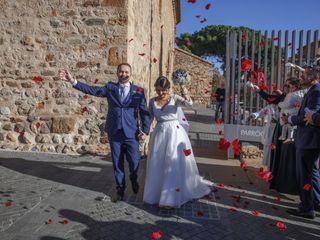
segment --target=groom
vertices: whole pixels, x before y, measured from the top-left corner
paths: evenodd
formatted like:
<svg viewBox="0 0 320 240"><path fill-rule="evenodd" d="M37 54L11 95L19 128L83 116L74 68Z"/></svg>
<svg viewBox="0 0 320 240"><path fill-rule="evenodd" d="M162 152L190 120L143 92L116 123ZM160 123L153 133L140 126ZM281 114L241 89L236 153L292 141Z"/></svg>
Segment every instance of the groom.
<svg viewBox="0 0 320 240"><path fill-rule="evenodd" d="M109 82L103 87L91 86L76 80L72 76L68 70L59 70L60 79L73 83L73 87L87 94L100 97L106 97L108 102L108 110L105 129L108 135L116 183L117 194L111 198L115 202L123 200L125 188L126 188L124 166L124 155L129 164L130 174L130 178L133 192L137 194L139 190L139 185L137 181L138 173L137 175L140 160L139 141L145 139L150 130L151 119L147 107L144 90L129 82L131 75L131 66L127 63L121 63L117 68L118 83ZM139 116L142 124L139 131Z"/></svg>

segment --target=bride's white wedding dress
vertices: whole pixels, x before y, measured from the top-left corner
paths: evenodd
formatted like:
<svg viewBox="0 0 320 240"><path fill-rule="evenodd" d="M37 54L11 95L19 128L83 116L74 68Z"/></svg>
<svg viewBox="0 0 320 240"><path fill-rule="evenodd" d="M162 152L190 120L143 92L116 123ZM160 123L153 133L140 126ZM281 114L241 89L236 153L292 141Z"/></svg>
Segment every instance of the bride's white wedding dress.
<svg viewBox="0 0 320 240"><path fill-rule="evenodd" d="M161 108L157 104L154 98L150 100L149 107L151 114L157 121L157 123L151 137L147 161L147 168L143 200L147 203L152 204L159 204L159 206L179 207L183 204L193 199L200 198L210 193L209 185L213 184L209 181L206 181L200 176L192 150L191 144L187 133L178 120L177 110L179 106L192 106L192 100L189 102L177 95L173 95L166 106Z"/></svg>

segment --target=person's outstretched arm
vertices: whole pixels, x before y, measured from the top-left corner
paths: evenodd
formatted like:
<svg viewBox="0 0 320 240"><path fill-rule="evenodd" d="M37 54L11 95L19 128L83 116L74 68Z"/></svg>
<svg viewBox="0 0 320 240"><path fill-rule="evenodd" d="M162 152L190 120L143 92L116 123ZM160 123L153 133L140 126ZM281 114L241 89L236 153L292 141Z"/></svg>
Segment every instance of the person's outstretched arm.
<svg viewBox="0 0 320 240"><path fill-rule="evenodd" d="M104 86L105 87L91 86L89 85L81 82L73 78L73 77L69 71L67 70L59 70L59 76L61 80L66 81L71 83L75 89L79 90L84 93L87 94L99 97L105 97L107 96L108 88Z"/></svg>
<svg viewBox="0 0 320 240"><path fill-rule="evenodd" d="M193 103L193 102L191 98L188 93L187 89L183 86L181 86L182 94L183 97L182 97L178 95L174 95L176 106L179 106L192 107Z"/></svg>

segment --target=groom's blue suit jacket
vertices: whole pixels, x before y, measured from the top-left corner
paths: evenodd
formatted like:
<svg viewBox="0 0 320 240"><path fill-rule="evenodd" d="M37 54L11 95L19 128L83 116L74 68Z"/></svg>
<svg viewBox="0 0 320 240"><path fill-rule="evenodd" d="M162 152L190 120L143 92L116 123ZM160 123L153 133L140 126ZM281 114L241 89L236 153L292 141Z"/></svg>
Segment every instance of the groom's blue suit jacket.
<svg viewBox="0 0 320 240"><path fill-rule="evenodd" d="M141 129L144 133L148 134L150 130L151 119L149 111L148 112L145 96L143 89L136 86L137 85L130 84L130 90L128 96L122 104L120 100L119 88L120 84L111 82L107 83L104 87L92 86L86 84L78 81L74 88L75 88L87 94L88 94L100 97L106 97L108 102L108 110L106 122L105 126L105 130L109 136L110 140L116 134L119 129L122 129L124 133L127 138L135 138L139 132L139 114L141 121Z"/></svg>
<svg viewBox="0 0 320 240"><path fill-rule="evenodd" d="M304 121L305 109L306 107L313 111L320 111L320 84L318 83L313 85L305 95L302 101L302 103L298 113L298 115L290 117L293 125L298 125L297 132L296 143L296 147L302 149L316 149L320 148L320 126L306 126L306 122Z"/></svg>

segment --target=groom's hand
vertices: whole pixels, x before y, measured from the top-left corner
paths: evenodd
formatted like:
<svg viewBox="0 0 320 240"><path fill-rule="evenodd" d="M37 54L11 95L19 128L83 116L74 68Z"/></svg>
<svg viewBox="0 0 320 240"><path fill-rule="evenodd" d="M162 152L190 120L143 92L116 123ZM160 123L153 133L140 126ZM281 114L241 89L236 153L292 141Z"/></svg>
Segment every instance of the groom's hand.
<svg viewBox="0 0 320 240"><path fill-rule="evenodd" d="M59 70L59 78L64 81L70 82L72 85L75 81L75 79L74 79L69 71L64 69L60 69L62 70Z"/></svg>
<svg viewBox="0 0 320 240"><path fill-rule="evenodd" d="M144 132L140 131L140 132L138 136L138 137L140 141L144 141L145 140L147 136Z"/></svg>

